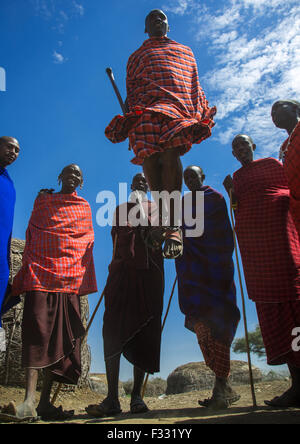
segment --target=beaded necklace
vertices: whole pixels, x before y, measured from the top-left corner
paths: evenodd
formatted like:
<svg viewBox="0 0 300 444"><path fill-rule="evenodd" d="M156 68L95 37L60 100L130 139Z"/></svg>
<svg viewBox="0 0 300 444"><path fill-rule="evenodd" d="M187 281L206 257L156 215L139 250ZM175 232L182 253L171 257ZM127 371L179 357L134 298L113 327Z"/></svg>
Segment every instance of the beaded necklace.
<svg viewBox="0 0 300 444"><path fill-rule="evenodd" d="M285 144L282 145L280 150L279 159L284 163L286 155L288 151L290 145L291 139L296 129L300 122L300 119L297 124L296 124L287 141L285 149L283 151L283 145Z"/></svg>

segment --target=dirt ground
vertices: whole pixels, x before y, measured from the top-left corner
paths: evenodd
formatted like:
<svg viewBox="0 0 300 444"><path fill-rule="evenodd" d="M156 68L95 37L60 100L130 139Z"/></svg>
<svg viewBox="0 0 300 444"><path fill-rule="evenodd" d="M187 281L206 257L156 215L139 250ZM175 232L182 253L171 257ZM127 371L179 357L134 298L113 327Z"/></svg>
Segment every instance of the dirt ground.
<svg viewBox="0 0 300 444"><path fill-rule="evenodd" d="M300 409L293 408L285 410L281 409L273 409L264 405L264 399L268 400L283 393L290 385L288 381L261 382L255 385L257 408L253 409L252 393L249 386L239 386L234 388L241 395L241 399L229 409L216 412L210 411L198 405L198 400L207 398L212 394L208 391L197 391L181 394L158 397L144 397L150 411L143 414L133 415L129 413L130 398L126 397L120 398L122 413L116 417L94 418L87 416L85 408L88 404L99 403L105 397L88 390L77 389L73 392L60 392L56 401L55 405L62 405L65 410L75 409L75 415L71 420L65 421L71 424L113 424L117 426L121 424L175 424L179 425L190 424L300 424ZM0 405L4 405L13 400L17 405L24 399L24 389L0 386ZM32 424L45 424L45 421L37 421Z"/></svg>

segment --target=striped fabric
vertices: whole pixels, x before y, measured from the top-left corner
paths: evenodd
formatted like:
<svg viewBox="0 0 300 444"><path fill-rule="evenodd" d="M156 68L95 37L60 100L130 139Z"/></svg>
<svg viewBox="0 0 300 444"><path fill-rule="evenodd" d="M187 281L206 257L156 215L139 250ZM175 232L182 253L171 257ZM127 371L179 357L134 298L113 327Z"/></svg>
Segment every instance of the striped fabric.
<svg viewBox="0 0 300 444"><path fill-rule="evenodd" d="M71 293L81 295L93 293L97 291L93 257L94 234L93 230L91 210L88 202L76 193L70 194L43 194L36 199L26 234L26 245L23 258L23 264L13 283L13 294L17 295L35 290L51 292Z"/></svg>
<svg viewBox="0 0 300 444"><path fill-rule="evenodd" d="M126 116L116 116L106 128L105 134L114 144L123 141L128 137L132 148L136 156L132 161L135 164L142 164L145 158L156 152L176 146L182 146L182 155L189 150L193 143L199 143L211 135L211 129L214 125L213 117L216 112L216 107L209 108L205 95L199 83L196 61L190 48L164 37L152 37L144 42L142 46L130 56L127 66L127 98L130 111ZM180 135L180 139L174 137ZM146 139L146 146L143 145Z"/></svg>
<svg viewBox="0 0 300 444"><path fill-rule="evenodd" d="M215 373L216 377L224 379L228 378L230 374L230 346L223 343L217 340L213 337L211 333L211 329L201 322L194 323L194 330L197 336L197 339L205 361L206 365Z"/></svg>
<svg viewBox="0 0 300 444"><path fill-rule="evenodd" d="M249 298L256 302L268 303L293 301L300 300L300 247L298 235L291 215L289 211L289 190L282 163L275 159L269 158L254 161L235 172L233 178L234 190L237 198L236 223L236 230L242 259Z"/></svg>
<svg viewBox="0 0 300 444"><path fill-rule="evenodd" d="M256 307L262 335L267 357L267 361L269 365L277 365L288 364L294 367L300 368L300 351L294 350L292 345L295 338L292 333L295 327L300 327L300 301L289 301L284 303L256 303Z"/></svg>
<svg viewBox="0 0 300 444"><path fill-rule="evenodd" d="M183 223L184 247L182 256L175 260L178 279L178 295L180 310L185 316L185 327L193 331L195 321L203 322L211 331L211 336L221 343L226 344L229 348L235 335L240 318L240 314L236 300L236 290L234 282L234 266L232 257L234 249L233 234L224 197L210 186L203 186L199 191L204 193L204 234L199 237L186 237L186 230L192 228ZM184 197L182 202L184 222L184 214L190 214L194 219L197 215L196 206L196 193L190 193Z"/></svg>
<svg viewBox="0 0 300 444"><path fill-rule="evenodd" d="M293 132L288 140L284 142L285 147L284 149L285 153L284 160L284 169L288 180L288 184L290 189L290 208L298 233L300 237L300 121L296 126Z"/></svg>

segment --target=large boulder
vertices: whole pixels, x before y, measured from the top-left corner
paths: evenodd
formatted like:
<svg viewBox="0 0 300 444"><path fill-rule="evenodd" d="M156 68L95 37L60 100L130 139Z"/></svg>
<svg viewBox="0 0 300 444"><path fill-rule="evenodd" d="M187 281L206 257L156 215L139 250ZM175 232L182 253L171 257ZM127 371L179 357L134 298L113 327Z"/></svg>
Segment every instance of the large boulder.
<svg viewBox="0 0 300 444"><path fill-rule="evenodd" d="M91 390L99 394L103 395L107 395L108 390L106 374L101 374L91 373L90 376L90 386ZM119 386L118 388L119 392L119 396L122 397L126 396L125 391L123 385L121 381L119 381Z"/></svg>
<svg viewBox="0 0 300 444"><path fill-rule="evenodd" d="M178 367L167 377L167 388L166 393L167 395L188 392L198 390L209 389L209 390L213 388L215 380L215 374L206 366L205 362L193 362ZM232 384L235 385L249 384L250 379L249 376L249 370L248 363L243 361L231 361L231 374L230 379ZM263 375L261 371L256 367L252 367L254 383L262 381Z"/></svg>

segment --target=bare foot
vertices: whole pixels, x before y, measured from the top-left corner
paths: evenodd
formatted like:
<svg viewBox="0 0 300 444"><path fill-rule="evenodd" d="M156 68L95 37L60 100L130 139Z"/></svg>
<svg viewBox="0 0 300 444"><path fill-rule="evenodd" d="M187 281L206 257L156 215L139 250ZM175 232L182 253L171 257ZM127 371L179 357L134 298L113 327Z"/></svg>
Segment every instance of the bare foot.
<svg viewBox="0 0 300 444"><path fill-rule="evenodd" d="M147 406L141 397L142 396L135 396L131 398L130 409L130 411L132 414L143 413L147 412L149 410Z"/></svg>
<svg viewBox="0 0 300 444"><path fill-rule="evenodd" d="M85 408L86 412L91 416L98 417L110 416L114 416L120 414L122 411L120 407L120 404L118 400L114 400L107 398L105 398L99 405L95 404L91 404Z"/></svg>
<svg viewBox="0 0 300 444"><path fill-rule="evenodd" d="M17 418L37 417L38 416L33 402L28 400L24 402L15 408L15 416L19 417Z"/></svg>
<svg viewBox="0 0 300 444"><path fill-rule="evenodd" d="M213 392L212 398L202 401L198 401L200 405L205 407L217 410L220 409L225 409L240 399L240 395L237 394L232 388L228 380L224 379L217 378Z"/></svg>

